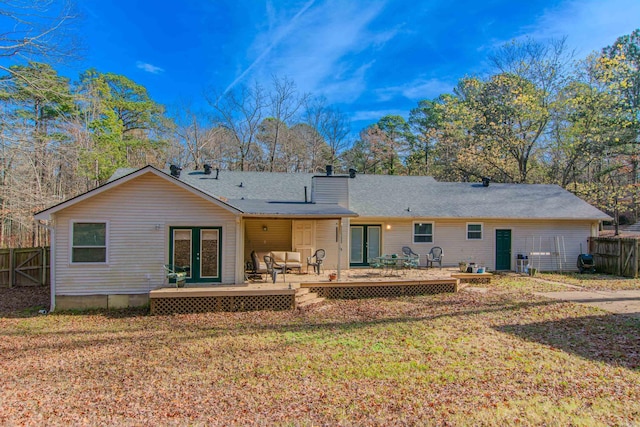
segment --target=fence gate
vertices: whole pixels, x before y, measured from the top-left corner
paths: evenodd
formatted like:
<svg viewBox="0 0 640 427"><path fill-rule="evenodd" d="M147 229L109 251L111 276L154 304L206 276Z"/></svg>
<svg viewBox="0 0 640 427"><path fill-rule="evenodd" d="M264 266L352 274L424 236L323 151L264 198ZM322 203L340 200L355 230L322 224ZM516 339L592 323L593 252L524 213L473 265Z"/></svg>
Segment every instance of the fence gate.
<svg viewBox="0 0 640 427"><path fill-rule="evenodd" d="M49 247L41 247L37 248L0 249L0 286L4 287L23 286L37 286L49 284L50 276L49 253Z"/></svg>
<svg viewBox="0 0 640 427"><path fill-rule="evenodd" d="M636 239L620 238L606 238L600 237L590 239L590 250L594 257L597 271L621 276L638 278L640 275L640 240Z"/></svg>

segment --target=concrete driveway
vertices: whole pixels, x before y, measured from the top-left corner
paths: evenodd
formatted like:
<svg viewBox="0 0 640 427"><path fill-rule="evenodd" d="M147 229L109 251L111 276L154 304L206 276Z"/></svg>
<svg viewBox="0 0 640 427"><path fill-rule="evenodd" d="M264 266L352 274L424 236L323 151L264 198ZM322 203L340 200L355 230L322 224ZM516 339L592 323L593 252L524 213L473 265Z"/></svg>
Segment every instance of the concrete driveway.
<svg viewBox="0 0 640 427"><path fill-rule="evenodd" d="M584 290L580 291L542 292L534 293L548 298L573 302L593 306L612 313L629 315L640 318L640 290L601 291L591 291Z"/></svg>

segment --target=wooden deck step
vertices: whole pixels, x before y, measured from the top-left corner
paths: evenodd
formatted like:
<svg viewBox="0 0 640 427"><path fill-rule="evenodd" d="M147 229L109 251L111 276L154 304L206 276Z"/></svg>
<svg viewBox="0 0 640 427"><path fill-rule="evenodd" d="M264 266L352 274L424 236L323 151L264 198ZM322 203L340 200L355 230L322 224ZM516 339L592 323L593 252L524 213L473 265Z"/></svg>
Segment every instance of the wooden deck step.
<svg viewBox="0 0 640 427"><path fill-rule="evenodd" d="M301 295L296 295L296 303L299 304L310 300L317 299L318 297L317 293L306 292L305 294Z"/></svg>
<svg viewBox="0 0 640 427"><path fill-rule="evenodd" d="M323 302L324 302L325 298L316 296L315 298L305 301L301 303L297 303L297 308L300 309L307 308L311 306L314 306Z"/></svg>
<svg viewBox="0 0 640 427"><path fill-rule="evenodd" d="M307 288L305 288L299 287L301 288L297 288L295 293L296 297L300 297L309 293L311 291Z"/></svg>
<svg viewBox="0 0 640 427"><path fill-rule="evenodd" d="M323 302L325 298L319 297L317 293L311 292L309 288L300 288L296 290L295 299L295 304L298 309L309 307Z"/></svg>

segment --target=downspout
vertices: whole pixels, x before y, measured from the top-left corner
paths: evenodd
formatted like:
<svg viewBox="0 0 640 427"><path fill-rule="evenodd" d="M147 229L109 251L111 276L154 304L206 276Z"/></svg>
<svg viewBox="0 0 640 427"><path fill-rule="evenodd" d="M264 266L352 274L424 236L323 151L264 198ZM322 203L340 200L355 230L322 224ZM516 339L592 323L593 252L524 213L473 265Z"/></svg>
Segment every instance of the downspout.
<svg viewBox="0 0 640 427"><path fill-rule="evenodd" d="M338 221L338 237L337 235L338 241L338 250L337 271L337 281L340 281L341 275L341 268L342 246L342 219L341 217Z"/></svg>

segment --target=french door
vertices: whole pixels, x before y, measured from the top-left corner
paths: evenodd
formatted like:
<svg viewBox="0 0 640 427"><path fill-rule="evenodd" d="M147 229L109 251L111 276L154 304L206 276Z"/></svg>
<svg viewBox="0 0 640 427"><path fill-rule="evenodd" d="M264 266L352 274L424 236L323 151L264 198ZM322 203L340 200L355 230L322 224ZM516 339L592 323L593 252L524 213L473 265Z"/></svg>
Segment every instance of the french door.
<svg viewBox="0 0 640 427"><path fill-rule="evenodd" d="M371 259L381 256L381 225L350 225L350 266L368 266Z"/></svg>
<svg viewBox="0 0 640 427"><path fill-rule="evenodd" d="M171 237L169 251L169 263L182 267L188 267L188 271L187 282L191 283L204 282L221 282L221 227L170 227L170 231Z"/></svg>

